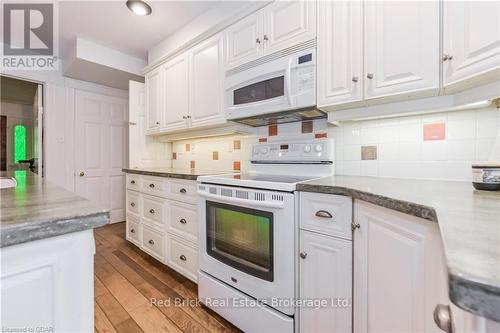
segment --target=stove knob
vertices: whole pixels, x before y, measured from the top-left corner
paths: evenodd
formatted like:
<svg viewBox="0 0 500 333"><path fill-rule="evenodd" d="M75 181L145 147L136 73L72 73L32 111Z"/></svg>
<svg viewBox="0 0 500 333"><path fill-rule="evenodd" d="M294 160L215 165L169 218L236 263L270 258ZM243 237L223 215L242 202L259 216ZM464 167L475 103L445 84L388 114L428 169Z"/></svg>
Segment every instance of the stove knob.
<svg viewBox="0 0 500 333"><path fill-rule="evenodd" d="M309 145L305 145L304 147L304 151L305 153L309 153L311 150L311 146Z"/></svg>
<svg viewBox="0 0 500 333"><path fill-rule="evenodd" d="M253 153L255 155L257 155L259 153L259 149L258 148L254 148Z"/></svg>
<svg viewBox="0 0 500 333"><path fill-rule="evenodd" d="M320 152L322 151L322 145L318 144L315 146L315 151L319 153Z"/></svg>
<svg viewBox="0 0 500 333"><path fill-rule="evenodd" d="M268 148L265 148L265 147L261 149L261 153L263 154L267 154L268 150Z"/></svg>

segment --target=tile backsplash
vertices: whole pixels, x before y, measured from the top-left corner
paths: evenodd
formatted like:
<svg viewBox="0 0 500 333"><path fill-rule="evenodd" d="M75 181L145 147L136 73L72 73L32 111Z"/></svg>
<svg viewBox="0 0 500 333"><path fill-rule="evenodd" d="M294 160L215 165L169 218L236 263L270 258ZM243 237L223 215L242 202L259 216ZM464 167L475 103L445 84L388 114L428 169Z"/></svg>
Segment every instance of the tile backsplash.
<svg viewBox="0 0 500 333"><path fill-rule="evenodd" d="M471 180L471 163L487 160L493 147L500 128L500 109L491 107L482 109L424 115L355 122L338 127L329 129L329 135L335 139L336 154L336 174L387 177L460 180ZM363 151L372 146L376 146L376 159L363 159Z"/></svg>
<svg viewBox="0 0 500 333"><path fill-rule="evenodd" d="M500 109L489 107L484 109L449 112L416 116L411 116L343 123L340 127L329 127L325 119L306 123L281 124L271 128L265 126L252 129L252 133L244 136L226 136L179 141L172 144L173 157L172 162L174 168L188 168L194 166L199 169L247 172L250 162L251 144L289 137L319 138L327 136L335 140L335 173L341 175L345 175L428 179L471 180L471 163L487 160L500 130Z"/></svg>

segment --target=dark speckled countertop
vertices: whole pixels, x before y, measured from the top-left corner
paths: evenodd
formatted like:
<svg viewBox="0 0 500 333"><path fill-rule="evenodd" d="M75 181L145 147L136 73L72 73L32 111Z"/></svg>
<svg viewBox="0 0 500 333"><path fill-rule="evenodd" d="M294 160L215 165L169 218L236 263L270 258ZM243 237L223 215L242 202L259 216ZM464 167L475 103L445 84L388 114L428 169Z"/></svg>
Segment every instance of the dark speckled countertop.
<svg viewBox="0 0 500 333"><path fill-rule="evenodd" d="M79 231L102 226L109 222L109 212L85 199L44 180L38 178L35 174L25 171L17 171L15 172L0 172L0 177L15 177L18 183L17 187L12 188L0 189L0 247L4 247Z"/></svg>
<svg viewBox="0 0 500 333"><path fill-rule="evenodd" d="M470 182L437 181L345 176L332 176L298 184L297 189L302 191L335 194L348 196L438 223L440 229L447 261L450 299L459 306L475 314L500 322L500 192L476 191Z"/></svg>
<svg viewBox="0 0 500 333"><path fill-rule="evenodd" d="M190 169L168 168L123 168L122 170L127 173L130 173L162 177L173 178L191 180L196 180L198 176L224 174L233 173L229 171L204 170L196 169Z"/></svg>

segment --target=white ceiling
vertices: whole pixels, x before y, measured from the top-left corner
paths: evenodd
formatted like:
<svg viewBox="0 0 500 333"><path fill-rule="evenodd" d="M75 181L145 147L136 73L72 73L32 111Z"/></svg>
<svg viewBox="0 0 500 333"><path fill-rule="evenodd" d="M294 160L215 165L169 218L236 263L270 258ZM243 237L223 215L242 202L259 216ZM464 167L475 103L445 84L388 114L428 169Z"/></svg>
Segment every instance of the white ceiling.
<svg viewBox="0 0 500 333"><path fill-rule="evenodd" d="M59 1L59 9L60 53L64 56L77 36L127 54L146 60L148 50L161 41L187 24L201 14L218 3L218 1L147 1L154 11L148 16L138 16L129 11L124 0L122 1Z"/></svg>

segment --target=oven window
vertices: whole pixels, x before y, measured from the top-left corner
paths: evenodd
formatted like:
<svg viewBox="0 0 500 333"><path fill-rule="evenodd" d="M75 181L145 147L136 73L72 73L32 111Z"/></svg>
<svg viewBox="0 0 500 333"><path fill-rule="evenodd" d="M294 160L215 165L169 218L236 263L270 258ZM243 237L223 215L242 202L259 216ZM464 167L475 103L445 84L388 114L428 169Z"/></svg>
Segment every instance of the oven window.
<svg viewBox="0 0 500 333"><path fill-rule="evenodd" d="M255 83L238 89L234 90L234 105L237 105L255 102L270 99L281 96L284 96L284 76L280 76L274 78Z"/></svg>
<svg viewBox="0 0 500 333"><path fill-rule="evenodd" d="M268 281L273 281L273 213L230 205L208 201L206 202L207 216L207 253L211 256L228 265L244 272Z"/></svg>

